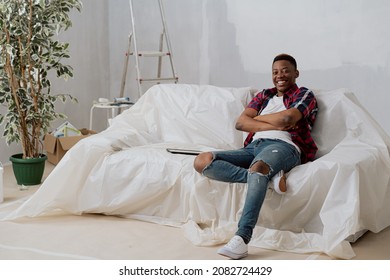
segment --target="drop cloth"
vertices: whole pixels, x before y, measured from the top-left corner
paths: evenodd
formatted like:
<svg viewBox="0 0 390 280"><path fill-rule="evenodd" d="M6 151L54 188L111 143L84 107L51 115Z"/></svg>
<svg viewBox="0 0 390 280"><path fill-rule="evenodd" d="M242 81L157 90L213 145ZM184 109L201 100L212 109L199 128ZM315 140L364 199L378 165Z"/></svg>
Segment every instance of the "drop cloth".
<svg viewBox="0 0 390 280"><path fill-rule="evenodd" d="M112 120L112 124L107 130L82 140L67 153L36 193L15 211L0 213L3 220L45 215L66 214L100 213L142 220L167 225L181 227L185 236L196 245L205 246L226 242L234 234L243 205L246 189L246 184L231 184L210 180L195 172L192 165L195 156L168 153L165 148L186 148L204 150L240 148L246 135L234 129L235 121L253 95L254 91L247 88L238 89L191 85L159 85L151 88L134 106ZM269 189L250 245L276 250L303 253L322 252L337 258L352 258L354 254L349 242L357 238L366 230L377 232L390 225L390 178L389 137L358 102L353 94L344 88L331 91L315 91L320 110L313 134L319 149L316 161L296 167L288 173L288 193L280 195Z"/></svg>

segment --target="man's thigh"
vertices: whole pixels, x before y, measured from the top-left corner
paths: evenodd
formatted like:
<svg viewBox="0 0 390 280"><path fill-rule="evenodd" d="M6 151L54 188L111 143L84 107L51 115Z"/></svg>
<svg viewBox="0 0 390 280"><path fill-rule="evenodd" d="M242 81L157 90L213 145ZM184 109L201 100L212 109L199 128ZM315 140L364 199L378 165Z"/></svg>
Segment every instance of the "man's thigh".
<svg viewBox="0 0 390 280"><path fill-rule="evenodd" d="M286 172L290 171L294 167L300 163L300 155L296 148L292 145L283 141L277 140L268 140L260 143L255 150L256 155L251 165L259 161L262 161L268 165L270 169L269 176L272 177L277 173L282 170Z"/></svg>
<svg viewBox="0 0 390 280"><path fill-rule="evenodd" d="M236 166L237 166L248 169L250 165L254 158L253 152L252 154L250 150L249 150L245 148L243 148L236 150L218 151L214 151L212 152L213 154L214 160L222 160L230 163Z"/></svg>

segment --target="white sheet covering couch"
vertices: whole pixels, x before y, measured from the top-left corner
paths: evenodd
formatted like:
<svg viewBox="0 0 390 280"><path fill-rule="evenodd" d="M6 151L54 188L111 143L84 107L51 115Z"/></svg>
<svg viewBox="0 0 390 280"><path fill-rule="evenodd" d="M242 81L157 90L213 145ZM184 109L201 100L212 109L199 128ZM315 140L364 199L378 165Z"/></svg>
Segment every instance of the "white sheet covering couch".
<svg viewBox="0 0 390 280"><path fill-rule="evenodd" d="M195 172L193 165L194 156L167 153L166 148L171 147L205 150L218 149L234 149L242 146L245 134L234 129L235 121L255 92L246 87L238 89L179 84L154 86L131 108L114 119L107 130L81 141L69 151L34 195L14 212L2 213L3 219L15 219L19 217L60 214L103 213L181 227L187 238L197 245L213 245L227 241L234 234L243 204L246 184L230 184L210 180ZM354 254L349 241L357 238L366 230L377 232L390 225L390 177L389 138L358 102L353 94L343 89L331 91L315 91L320 110L313 134L319 149L316 161L295 167L288 175L288 192L280 196L270 188L250 245L277 250L306 253L322 252L336 258L352 258Z"/></svg>

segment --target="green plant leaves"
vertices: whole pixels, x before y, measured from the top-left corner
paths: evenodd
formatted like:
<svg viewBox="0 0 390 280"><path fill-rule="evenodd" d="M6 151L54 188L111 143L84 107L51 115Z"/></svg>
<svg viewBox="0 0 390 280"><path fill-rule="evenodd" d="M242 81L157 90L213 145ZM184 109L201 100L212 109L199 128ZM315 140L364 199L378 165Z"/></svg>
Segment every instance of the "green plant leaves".
<svg viewBox="0 0 390 280"><path fill-rule="evenodd" d="M77 0L35 0L31 2L26 0L0 0L0 103L9 108L5 115L0 114L0 123L5 124L3 135L8 143L22 141L23 150L28 157L33 157L41 151L37 151L37 144L50 127L50 121L67 116L55 112L55 102L58 100L62 102L71 101L77 101L71 96L62 94L58 95L50 95L51 83L48 77L48 71L54 71L58 76L66 79L73 76L73 70L71 66L62 64L63 59L69 58L69 43L58 42L58 33L65 30L71 26L69 12L73 9L81 10L82 4Z"/></svg>

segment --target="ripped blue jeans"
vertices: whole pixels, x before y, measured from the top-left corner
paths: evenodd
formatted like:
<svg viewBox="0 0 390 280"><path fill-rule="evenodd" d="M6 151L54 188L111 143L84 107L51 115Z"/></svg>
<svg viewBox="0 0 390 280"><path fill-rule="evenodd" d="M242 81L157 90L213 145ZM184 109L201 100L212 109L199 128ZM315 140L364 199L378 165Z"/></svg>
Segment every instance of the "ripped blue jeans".
<svg viewBox="0 0 390 280"><path fill-rule="evenodd" d="M235 234L242 237L248 243L252 236L253 231L258 219L260 210L266 194L269 180L281 170L287 172L300 163L300 153L294 146L281 140L273 139L257 139L245 147L237 150L212 152L213 156L213 161L203 170L202 174L211 179L227 182L248 183L247 193L242 214L238 224L238 230ZM268 165L270 170L268 174L264 174L249 171L249 168L258 161L262 161Z"/></svg>

